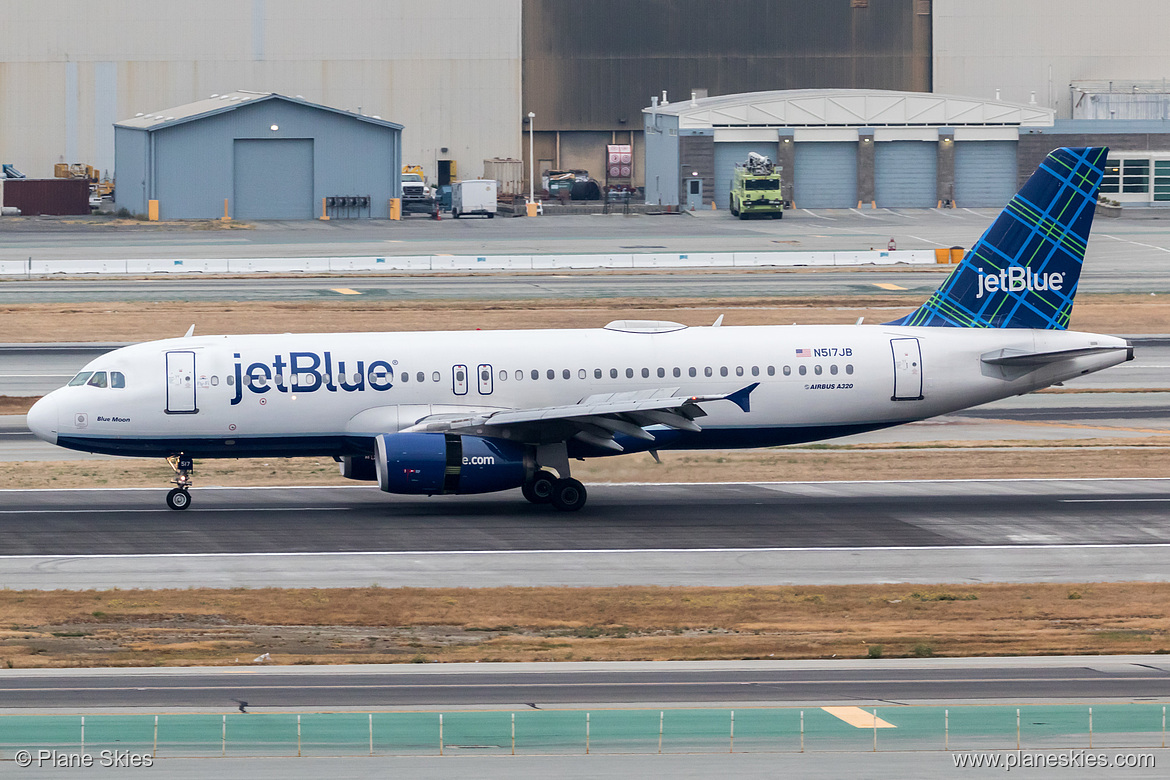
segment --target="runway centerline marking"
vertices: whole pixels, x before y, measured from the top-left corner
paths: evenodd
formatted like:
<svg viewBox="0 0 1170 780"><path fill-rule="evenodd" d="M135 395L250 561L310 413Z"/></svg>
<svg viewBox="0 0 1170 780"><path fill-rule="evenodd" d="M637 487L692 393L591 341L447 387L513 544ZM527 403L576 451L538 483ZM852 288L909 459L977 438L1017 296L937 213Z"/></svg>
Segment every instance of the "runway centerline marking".
<svg viewBox="0 0 1170 780"><path fill-rule="evenodd" d="M886 728L896 728L895 725L877 717L873 713L856 706L827 706L820 709L856 728L863 729Z"/></svg>

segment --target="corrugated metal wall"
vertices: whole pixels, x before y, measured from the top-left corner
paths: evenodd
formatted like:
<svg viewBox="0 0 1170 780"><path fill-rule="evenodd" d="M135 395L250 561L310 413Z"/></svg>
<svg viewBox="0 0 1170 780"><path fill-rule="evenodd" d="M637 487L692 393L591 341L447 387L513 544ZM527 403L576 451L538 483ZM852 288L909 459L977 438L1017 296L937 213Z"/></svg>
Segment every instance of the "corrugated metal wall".
<svg viewBox="0 0 1170 780"><path fill-rule="evenodd" d="M524 111L535 111L539 127L567 130L605 130L639 126L640 111L664 88L672 101L688 99L693 88L706 88L711 95L794 88L867 88L931 91L930 15L918 13L924 6L910 0L869 0L868 7L853 8L850 0L721 0L639 0L592 0L570 4L561 0L523 0L523 41Z"/></svg>
<svg viewBox="0 0 1170 780"><path fill-rule="evenodd" d="M1070 82L1086 80L1162 80L1170 71L1170 47L1166 46L1170 22L1170 4L1163 0L1130 0L1108 3L1090 0L933 0L933 92L992 99L998 89L1004 101L1027 103L1034 91L1039 105L1056 109L1058 120L1072 117Z"/></svg>
<svg viewBox="0 0 1170 780"><path fill-rule="evenodd" d="M238 89L301 95L311 102L378 115L404 125L404 157L436 176L438 159L456 159L461 177L479 177L484 158L520 156L520 0L428 0L351 0L337 5L303 0L204 0L198 4L148 3L143 0L55 0L51 3L0 2L0 30L7 32L0 53L0 160L13 163L30 176L50 176L55 162L86 162L103 169L113 169L113 136L109 123Z"/></svg>

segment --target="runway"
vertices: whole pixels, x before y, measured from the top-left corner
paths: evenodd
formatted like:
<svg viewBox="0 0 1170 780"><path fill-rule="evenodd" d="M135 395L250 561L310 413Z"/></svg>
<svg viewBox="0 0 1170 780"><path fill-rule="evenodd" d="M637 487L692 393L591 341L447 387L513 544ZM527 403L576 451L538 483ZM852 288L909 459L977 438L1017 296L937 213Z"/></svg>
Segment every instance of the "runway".
<svg viewBox="0 0 1170 780"><path fill-rule="evenodd" d="M196 488L191 510L174 513L163 506L163 490L0 491L0 585L10 588L209 587L486 586L729 585L980 582L1163 581L1170 577L1170 480L1052 480L611 485L590 485L590 505L571 517L525 503L514 491L483 496L418 497L390 496L371 488Z"/></svg>
<svg viewBox="0 0 1170 780"><path fill-rule="evenodd" d="M626 663L450 664L438 666L374 665L346 667L240 667L220 668L12 670L0 676L0 689L5 711L108 708L198 708L235 709L234 700L244 699L253 712L274 708L395 708L506 707L546 709L606 705L670 706L719 703L788 705L875 702L888 706L944 700L1028 702L1154 700L1170 695L1170 664L1155 656L1052 658L922 659L873 662L855 660Z"/></svg>

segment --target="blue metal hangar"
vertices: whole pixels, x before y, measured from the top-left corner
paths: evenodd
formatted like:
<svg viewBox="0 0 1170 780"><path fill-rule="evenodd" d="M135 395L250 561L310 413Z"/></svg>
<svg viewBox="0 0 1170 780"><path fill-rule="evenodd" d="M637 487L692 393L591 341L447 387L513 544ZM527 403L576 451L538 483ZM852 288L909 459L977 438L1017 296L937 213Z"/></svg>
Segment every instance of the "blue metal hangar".
<svg viewBox="0 0 1170 780"><path fill-rule="evenodd" d="M351 216L387 218L390 198L397 197L400 187L402 125L274 93L236 91L115 123L116 206L137 214L148 214L150 201L157 201L159 219L203 219L227 216L237 219L306 219L321 215L325 198L330 206L365 211Z"/></svg>

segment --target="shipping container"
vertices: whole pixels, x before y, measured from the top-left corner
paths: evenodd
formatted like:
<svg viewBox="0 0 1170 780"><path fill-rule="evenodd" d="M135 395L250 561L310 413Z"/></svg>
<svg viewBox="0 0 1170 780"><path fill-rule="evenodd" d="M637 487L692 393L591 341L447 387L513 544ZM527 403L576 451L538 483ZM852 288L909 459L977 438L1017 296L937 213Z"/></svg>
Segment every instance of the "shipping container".
<svg viewBox="0 0 1170 780"><path fill-rule="evenodd" d="M484 179L493 179L498 182L499 191L501 195L510 196L523 194L523 186L524 178L522 161L517 159L492 158L484 161Z"/></svg>
<svg viewBox="0 0 1170 780"><path fill-rule="evenodd" d="M6 179L3 189L3 206L19 208L22 215L89 215L91 211L89 203L90 187L86 179Z"/></svg>

